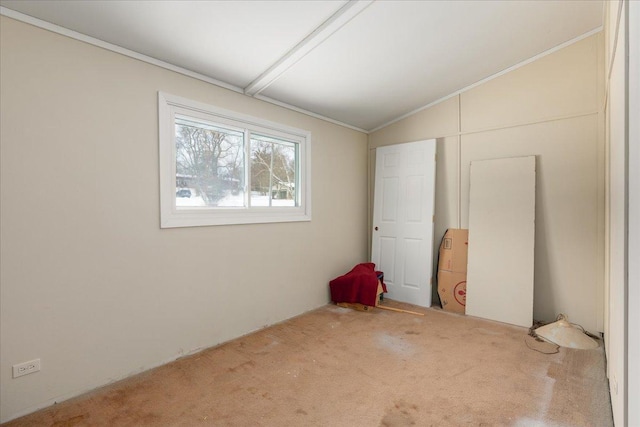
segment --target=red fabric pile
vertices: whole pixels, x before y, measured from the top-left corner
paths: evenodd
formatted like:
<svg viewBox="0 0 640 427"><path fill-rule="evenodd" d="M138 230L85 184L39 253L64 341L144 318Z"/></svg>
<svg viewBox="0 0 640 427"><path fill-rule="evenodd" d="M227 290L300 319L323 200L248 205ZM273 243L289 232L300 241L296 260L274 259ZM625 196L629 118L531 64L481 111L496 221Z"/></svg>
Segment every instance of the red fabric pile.
<svg viewBox="0 0 640 427"><path fill-rule="evenodd" d="M382 272L375 271L375 263L362 263L357 265L350 271L346 274L330 281L331 298L333 302L337 303L341 302L352 303L358 303L370 306L376 306L378 282L378 277L382 276ZM384 293L386 291L386 287L383 281L381 280Z"/></svg>

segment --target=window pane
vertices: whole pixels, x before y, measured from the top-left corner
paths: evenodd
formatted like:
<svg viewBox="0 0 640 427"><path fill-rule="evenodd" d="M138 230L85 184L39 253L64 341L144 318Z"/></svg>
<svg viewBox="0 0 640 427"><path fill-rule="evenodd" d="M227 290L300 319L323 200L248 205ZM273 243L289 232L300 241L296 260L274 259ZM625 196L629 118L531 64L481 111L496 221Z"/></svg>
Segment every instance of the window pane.
<svg viewBox="0 0 640 427"><path fill-rule="evenodd" d="M183 116L176 116L175 128L176 134L176 207L241 207L245 206L244 183L244 164L243 133L235 130L221 128Z"/></svg>
<svg viewBox="0 0 640 427"><path fill-rule="evenodd" d="M297 182L297 168L296 163L297 144L286 141L259 135L254 135L251 139L251 206L297 206L296 188Z"/></svg>

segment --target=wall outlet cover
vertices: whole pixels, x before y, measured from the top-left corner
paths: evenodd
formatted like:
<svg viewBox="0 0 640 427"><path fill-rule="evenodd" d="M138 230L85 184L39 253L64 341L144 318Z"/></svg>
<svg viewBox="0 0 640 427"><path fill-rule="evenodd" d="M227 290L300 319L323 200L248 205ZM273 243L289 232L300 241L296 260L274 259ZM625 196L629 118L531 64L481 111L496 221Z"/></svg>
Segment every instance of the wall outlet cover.
<svg viewBox="0 0 640 427"><path fill-rule="evenodd" d="M12 366L13 370L13 378L17 378L25 375L40 371L41 365L40 359L35 359L30 361L29 361L18 364Z"/></svg>

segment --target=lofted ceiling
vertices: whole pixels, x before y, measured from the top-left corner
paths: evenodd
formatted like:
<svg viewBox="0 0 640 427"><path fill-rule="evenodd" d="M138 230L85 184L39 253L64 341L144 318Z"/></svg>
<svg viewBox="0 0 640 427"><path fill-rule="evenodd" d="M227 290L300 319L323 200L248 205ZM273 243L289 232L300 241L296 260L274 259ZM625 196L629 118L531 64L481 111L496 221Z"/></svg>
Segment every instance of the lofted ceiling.
<svg viewBox="0 0 640 427"><path fill-rule="evenodd" d="M139 54L188 71L192 75L251 96L306 112L365 131L374 130L405 115L562 45L600 30L603 24L603 1L538 0L530 1L404 1L397 0L355 1L62 1L0 0L3 14L42 26L47 23L78 33Z"/></svg>

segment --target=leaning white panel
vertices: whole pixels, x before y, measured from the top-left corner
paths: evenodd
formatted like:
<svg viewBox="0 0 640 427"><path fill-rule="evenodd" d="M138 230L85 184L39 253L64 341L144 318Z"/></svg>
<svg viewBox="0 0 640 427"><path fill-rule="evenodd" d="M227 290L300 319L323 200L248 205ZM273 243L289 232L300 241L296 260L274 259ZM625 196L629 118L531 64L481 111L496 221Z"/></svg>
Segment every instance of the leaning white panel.
<svg viewBox="0 0 640 427"><path fill-rule="evenodd" d="M469 229L469 244L467 284L466 314L516 325L528 327L532 324L533 316L534 254L535 224L535 156L478 161L471 161L470 180Z"/></svg>

